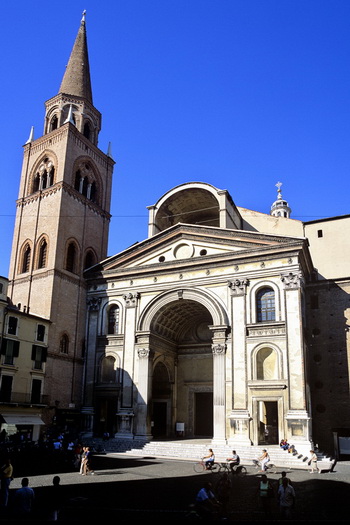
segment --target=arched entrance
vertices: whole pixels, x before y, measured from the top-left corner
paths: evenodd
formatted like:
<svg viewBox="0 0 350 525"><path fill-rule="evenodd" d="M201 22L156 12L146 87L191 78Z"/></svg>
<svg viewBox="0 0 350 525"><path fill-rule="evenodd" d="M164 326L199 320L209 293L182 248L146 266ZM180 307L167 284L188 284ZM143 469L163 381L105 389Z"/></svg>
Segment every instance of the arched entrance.
<svg viewBox="0 0 350 525"><path fill-rule="evenodd" d="M225 313L207 294L200 291L179 290L164 294L151 304L141 317L139 327L144 329L138 332L137 338L144 344L146 332L148 341L148 368L147 377L148 387L144 390L149 392L147 411L151 426L151 434L155 437L171 437L175 434L177 423L183 423L185 437L201 437L214 438L215 374L215 360L220 361L225 358L224 353L215 357L213 347L218 341L223 342L224 349L227 325L222 322L225 318ZM225 427L224 399L221 391L219 412L222 416L219 426ZM217 383L225 385L224 377ZM220 369L223 376L225 367L221 365ZM144 367L145 363L140 360L140 366Z"/></svg>

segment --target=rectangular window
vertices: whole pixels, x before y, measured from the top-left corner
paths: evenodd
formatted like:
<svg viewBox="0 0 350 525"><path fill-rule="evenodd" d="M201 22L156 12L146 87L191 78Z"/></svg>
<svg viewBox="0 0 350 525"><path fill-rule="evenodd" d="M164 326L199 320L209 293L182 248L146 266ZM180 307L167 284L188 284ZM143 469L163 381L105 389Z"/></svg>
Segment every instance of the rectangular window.
<svg viewBox="0 0 350 525"><path fill-rule="evenodd" d="M37 338L36 336L37 341L39 341L44 342L45 334L45 326L40 324L38 324L37 327Z"/></svg>
<svg viewBox="0 0 350 525"><path fill-rule="evenodd" d="M32 382L31 401L31 403L38 404L41 402L41 389L42 381L39 379L33 379Z"/></svg>
<svg viewBox="0 0 350 525"><path fill-rule="evenodd" d="M19 354L19 345L20 345L19 341L4 338L2 341L1 348L1 355L5 356L4 357L3 360L3 364L12 365L14 364L14 360Z"/></svg>
<svg viewBox="0 0 350 525"><path fill-rule="evenodd" d="M47 348L45 347L40 346L36 345L32 345L32 354L31 358L33 362L34 360L33 368L37 370L42 370L43 366L43 363L46 362L47 356Z"/></svg>
<svg viewBox="0 0 350 525"><path fill-rule="evenodd" d="M323 236L323 230L318 230L317 232L318 238L322 238Z"/></svg>
<svg viewBox="0 0 350 525"><path fill-rule="evenodd" d="M8 328L7 333L13 335L17 335L18 318L17 317L9 316L8 321Z"/></svg>
<svg viewBox="0 0 350 525"><path fill-rule="evenodd" d="M10 402L11 400L12 386L13 378L12 376L2 375L1 379L0 396L0 401L3 402Z"/></svg>

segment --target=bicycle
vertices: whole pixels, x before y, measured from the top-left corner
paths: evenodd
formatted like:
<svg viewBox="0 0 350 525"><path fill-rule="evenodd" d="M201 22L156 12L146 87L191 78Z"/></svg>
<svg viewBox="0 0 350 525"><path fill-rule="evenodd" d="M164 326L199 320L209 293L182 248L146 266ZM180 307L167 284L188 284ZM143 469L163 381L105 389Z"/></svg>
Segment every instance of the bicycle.
<svg viewBox="0 0 350 525"><path fill-rule="evenodd" d="M220 462L219 473L221 474L225 473L225 472L229 474L235 474L241 477L245 476L247 473L247 468L242 465L236 465L231 468L231 466L229 462L222 462L221 464Z"/></svg>
<svg viewBox="0 0 350 525"><path fill-rule="evenodd" d="M269 462L266 464L265 465L265 471L266 471L270 469L274 469L275 467L275 465L273 463ZM253 464L257 470L260 466L261 469L261 461L256 459L253 459Z"/></svg>
<svg viewBox="0 0 350 525"><path fill-rule="evenodd" d="M203 459L199 460L201 461L195 463L193 466L194 471L197 473L201 473L205 471L212 471L210 472L216 471L219 466L219 464L214 462L211 465L210 462L207 466Z"/></svg>

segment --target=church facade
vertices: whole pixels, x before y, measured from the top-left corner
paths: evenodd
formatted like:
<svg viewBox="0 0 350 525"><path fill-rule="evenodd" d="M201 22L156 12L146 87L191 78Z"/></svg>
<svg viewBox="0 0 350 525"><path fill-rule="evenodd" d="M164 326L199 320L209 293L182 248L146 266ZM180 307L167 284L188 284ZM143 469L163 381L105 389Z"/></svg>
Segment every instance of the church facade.
<svg viewBox="0 0 350 525"><path fill-rule="evenodd" d="M117 438L150 440L177 436L204 437L236 447L278 443L284 437L306 454L315 444L330 452L350 453L349 353L350 279L350 215L303 223L292 218L288 202L282 198L281 183L269 213L260 213L237 205L228 191L204 182L190 182L171 189L149 208L148 238L107 259L113 159L97 147L102 117L93 104L84 16L58 94L46 102L44 135L36 140L32 134L25 145L9 277L9 296L12 306L50 321L41 393L49 399L42 416L48 425L54 415L61 414L63 425L73 419L86 436L108 432Z"/></svg>

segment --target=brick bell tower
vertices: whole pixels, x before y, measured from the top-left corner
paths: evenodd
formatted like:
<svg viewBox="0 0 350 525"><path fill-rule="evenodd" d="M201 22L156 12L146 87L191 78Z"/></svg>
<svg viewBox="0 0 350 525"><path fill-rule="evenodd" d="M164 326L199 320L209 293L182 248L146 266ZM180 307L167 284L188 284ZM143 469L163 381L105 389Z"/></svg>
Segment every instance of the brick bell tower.
<svg viewBox="0 0 350 525"><path fill-rule="evenodd" d="M13 304L26 311L46 318L51 321L48 338L48 355L43 374L43 394L48 396L49 404L46 423L50 423L54 414L64 424L64 414L68 414L70 421L81 406L81 400L85 342L86 286L82 271L106 257L110 216L111 185L114 162L109 153L105 154L98 147L98 137L101 126L101 115L93 104L84 13L58 94L45 103L46 108L43 136L34 141L33 132L24 147L24 157L20 183L9 275L9 296Z"/></svg>

